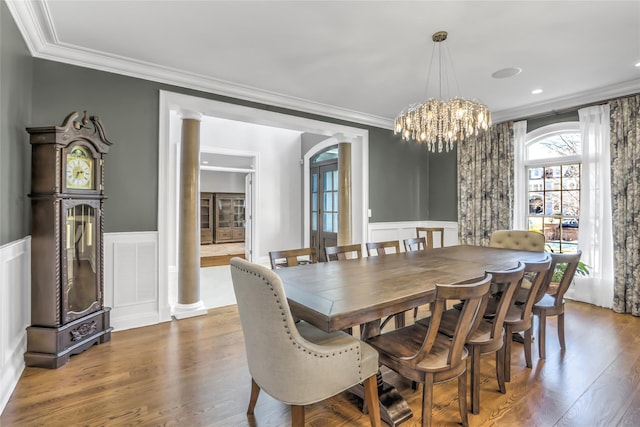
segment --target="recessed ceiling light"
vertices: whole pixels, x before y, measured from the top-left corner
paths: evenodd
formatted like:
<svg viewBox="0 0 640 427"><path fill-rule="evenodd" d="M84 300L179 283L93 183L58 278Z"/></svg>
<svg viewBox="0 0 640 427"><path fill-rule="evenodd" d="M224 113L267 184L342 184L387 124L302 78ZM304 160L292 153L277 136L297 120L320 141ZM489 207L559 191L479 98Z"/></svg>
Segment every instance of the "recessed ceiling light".
<svg viewBox="0 0 640 427"><path fill-rule="evenodd" d="M635 64L636 67L640 67L640 62L639 62Z"/></svg>
<svg viewBox="0 0 640 427"><path fill-rule="evenodd" d="M542 93L544 91L541 89L533 89L531 93L535 95Z"/></svg>
<svg viewBox="0 0 640 427"><path fill-rule="evenodd" d="M202 164L208 164L209 162L205 160L204 161L203 159Z"/></svg>
<svg viewBox="0 0 640 427"><path fill-rule="evenodd" d="M502 69L498 70L492 74L492 78L500 79L512 77L522 72L522 69L518 67L509 67Z"/></svg>

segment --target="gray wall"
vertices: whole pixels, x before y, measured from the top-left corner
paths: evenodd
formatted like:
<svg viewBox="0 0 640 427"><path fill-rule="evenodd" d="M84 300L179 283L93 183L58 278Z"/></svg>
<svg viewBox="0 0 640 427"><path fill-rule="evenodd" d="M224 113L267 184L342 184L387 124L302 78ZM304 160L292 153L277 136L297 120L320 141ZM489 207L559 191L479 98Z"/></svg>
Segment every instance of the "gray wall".
<svg viewBox="0 0 640 427"><path fill-rule="evenodd" d="M32 58L22 38L4 1L0 5L0 245L23 238L29 233L29 202L27 195L30 189L30 147L25 127L31 122L31 100Z"/></svg>
<svg viewBox="0 0 640 427"><path fill-rule="evenodd" d="M105 231L110 232L147 231L157 230L158 170L158 84L128 77L44 60L34 59L32 119L34 126L60 124L69 112L86 110L89 115L99 115L105 127L107 138L113 143L105 160L105 192L109 199L105 203Z"/></svg>
<svg viewBox="0 0 640 427"><path fill-rule="evenodd" d="M453 151L440 153L431 153L429 156L429 196L428 200L429 208L429 220L450 221L457 221L457 208L458 204L457 191L457 156L455 147Z"/></svg>
<svg viewBox="0 0 640 427"><path fill-rule="evenodd" d="M269 106L255 104L138 79L45 60L35 59L34 64L33 105L33 123L43 125L58 124L69 112L86 110L100 116L106 128L107 136L113 143L105 163L106 191L109 198L105 204L105 230L109 232L157 230L158 124L158 91L162 89L265 109L320 120L367 128L370 133L370 206L373 211L372 222L428 219L428 157L424 147L406 143L393 136L391 131ZM455 209L450 216L455 219Z"/></svg>
<svg viewBox="0 0 640 427"><path fill-rule="evenodd" d="M107 136L113 143L105 162L105 177L108 200L105 204L105 231L110 232L147 231L157 230L158 176L158 122L159 90L166 90L308 118L369 129L370 139L370 205L373 222L438 219L455 221L455 181L449 178L456 173L445 163L431 160L423 146L404 142L387 130L266 105L258 104L153 82L31 57L4 2L0 6L2 22L2 44L0 54L2 71L0 79L2 106L0 113L0 160L0 245L29 235L29 203L30 149L25 127L59 124L70 111L83 111L100 116L106 128ZM437 171L434 197L430 200L430 182L435 179L430 167ZM451 191L443 190L443 180L448 185L454 182Z"/></svg>
<svg viewBox="0 0 640 427"><path fill-rule="evenodd" d="M369 137L370 197L370 207L372 211L371 222L381 222L423 220L429 219L429 155L425 146L404 141L398 136L394 136L392 131L380 129L370 129Z"/></svg>

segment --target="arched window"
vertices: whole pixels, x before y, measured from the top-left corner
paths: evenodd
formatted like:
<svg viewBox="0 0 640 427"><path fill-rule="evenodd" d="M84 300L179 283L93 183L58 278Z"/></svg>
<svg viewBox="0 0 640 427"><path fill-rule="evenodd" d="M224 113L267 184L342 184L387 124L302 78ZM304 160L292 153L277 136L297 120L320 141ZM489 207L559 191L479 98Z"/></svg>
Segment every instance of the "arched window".
<svg viewBox="0 0 640 427"><path fill-rule="evenodd" d="M526 192L526 198L528 205L526 209L528 229L543 232L550 249L556 252L576 252L578 245L578 234L580 218L580 199L582 152L581 136L578 122L564 122L543 127L527 134L524 153L524 161L526 188L521 190Z"/></svg>

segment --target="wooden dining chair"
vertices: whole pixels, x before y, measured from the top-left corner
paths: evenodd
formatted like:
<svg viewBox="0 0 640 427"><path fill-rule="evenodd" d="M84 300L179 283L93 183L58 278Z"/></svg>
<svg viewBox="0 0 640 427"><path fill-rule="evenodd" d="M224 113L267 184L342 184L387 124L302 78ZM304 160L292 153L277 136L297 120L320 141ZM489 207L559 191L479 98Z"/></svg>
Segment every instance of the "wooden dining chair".
<svg viewBox="0 0 640 427"><path fill-rule="evenodd" d="M269 252L269 255L272 269L295 266L300 265L317 263L318 261L317 253L315 248L302 248L300 249L273 251Z"/></svg>
<svg viewBox="0 0 640 427"><path fill-rule="evenodd" d="M411 252L425 250L427 249L427 243L425 237L418 237L405 239L403 241L405 252ZM413 312L414 322L417 318L418 314L418 307L414 307Z"/></svg>
<svg viewBox="0 0 640 427"><path fill-rule="evenodd" d="M350 259L357 259L362 258L362 246L359 244L353 244L349 245L335 246L324 247L325 257L328 262L335 261Z"/></svg>
<svg viewBox="0 0 640 427"><path fill-rule="evenodd" d="M434 311L428 326L418 323L370 338L367 342L378 351L380 364L384 365L410 380L423 384L422 415L422 427L431 426L433 399L433 385L458 378L458 397L460 414L463 426L468 426L467 403L467 377L466 373L468 353L464 343L473 330L483 297L489 292L492 276L487 274L482 280L470 283L447 285L436 285L434 307ZM463 300L461 311L454 329L455 333L451 338L439 332L440 322L448 302L454 300Z"/></svg>
<svg viewBox="0 0 640 427"><path fill-rule="evenodd" d="M421 233L425 233L426 240L428 248L434 248L434 233L439 233L440 237L440 247L444 247L444 228L440 227L416 227L416 237L421 237Z"/></svg>
<svg viewBox="0 0 640 427"><path fill-rule="evenodd" d="M395 240L394 241L370 242L366 244L367 252L368 256L381 256L393 253L400 253L400 248L399 241ZM395 328L397 329L405 326L405 312L402 312L389 316L382 321L380 329L384 328L393 317L394 320Z"/></svg>
<svg viewBox="0 0 640 427"><path fill-rule="evenodd" d="M351 244L353 245L331 246L324 248L325 254L325 258L327 262L340 261L350 259L358 259L362 258L362 246L359 244ZM353 327L349 327L344 329L344 331L352 335L353 333ZM360 333L362 333L364 329L364 325L360 325Z"/></svg>
<svg viewBox="0 0 640 427"><path fill-rule="evenodd" d="M492 275L492 291L495 289L500 295L494 317L491 321L483 318L487 305L492 298L492 292L488 293L483 300L480 310L480 315L476 319L476 324L473 331L466 341L470 354L471 402L471 412L478 415L480 408L480 367L481 355L496 353L496 376L500 393L506 393L505 378L505 360L502 350L504 343L504 320L511 304L513 304L513 297L523 277L525 268L524 263L520 263L517 268L505 271L491 271L487 273ZM453 337L461 310L452 307L443 314L439 331L450 337ZM417 322L428 324L429 318Z"/></svg>
<svg viewBox="0 0 640 427"><path fill-rule="evenodd" d="M425 237L418 237L416 238L412 238L404 239L403 241L405 252L410 252L422 250L427 250L427 242Z"/></svg>
<svg viewBox="0 0 640 427"><path fill-rule="evenodd" d="M529 262L525 263L525 274L529 274L532 279L530 287L526 295L524 302L520 304L511 304L504 320L505 334L503 350L505 357L505 381L510 382L512 334L517 333L523 333L523 342L526 366L532 369L532 358L531 354L532 340L532 310L537 296L537 292L544 283L551 264L551 258L548 254L543 261L537 262Z"/></svg>
<svg viewBox="0 0 640 427"><path fill-rule="evenodd" d="M575 253L551 253L551 265L546 280L547 286L550 282L554 271L557 265L565 263L567 264L558 286L553 295L544 292L537 302L533 306L533 312L534 316L538 316L538 342L539 356L542 360L546 358L546 321L547 317L557 316L558 337L560 345L562 351L566 350L565 339L564 316L564 309L565 305L564 296L572 283L581 258L582 251L579 250Z"/></svg>
<svg viewBox="0 0 640 427"><path fill-rule="evenodd" d="M364 398L369 412L370 424L376 427L381 426L377 386L378 354L371 346L343 332L326 333L304 321L295 322L290 310L282 281L273 270L236 257L231 259L231 275L244 337L248 368L251 376L251 391L247 414L252 416L260 391L263 390L274 398L291 406L291 426L302 427L305 422L304 406L326 399L364 382Z"/></svg>
<svg viewBox="0 0 640 427"><path fill-rule="evenodd" d="M370 242L366 244L367 252L368 256L376 256L385 255L391 253L400 253L400 248L399 241L395 240L394 241ZM391 252L391 250L395 250L395 252Z"/></svg>

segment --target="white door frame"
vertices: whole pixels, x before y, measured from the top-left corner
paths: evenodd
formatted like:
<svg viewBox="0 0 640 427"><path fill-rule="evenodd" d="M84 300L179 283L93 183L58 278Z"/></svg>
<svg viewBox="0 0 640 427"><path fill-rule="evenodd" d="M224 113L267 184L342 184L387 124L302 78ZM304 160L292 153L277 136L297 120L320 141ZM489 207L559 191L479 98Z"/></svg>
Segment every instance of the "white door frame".
<svg viewBox="0 0 640 427"><path fill-rule="evenodd" d="M169 288L170 283L177 283L177 255L175 250L177 241L178 196L179 136L171 134L171 115L185 111L198 112L204 116L208 116L317 134L329 137L339 134L346 140L353 141L352 152L352 178L353 188L352 209L353 237L354 241L365 241L368 231L369 184L368 130L294 116L166 91L159 91L159 162L158 185L158 288L160 321L168 321L171 317ZM258 186L254 186L253 207L257 206L260 195ZM258 248L257 243L259 231L254 228L253 249ZM302 205L309 197L309 187L305 185Z"/></svg>

